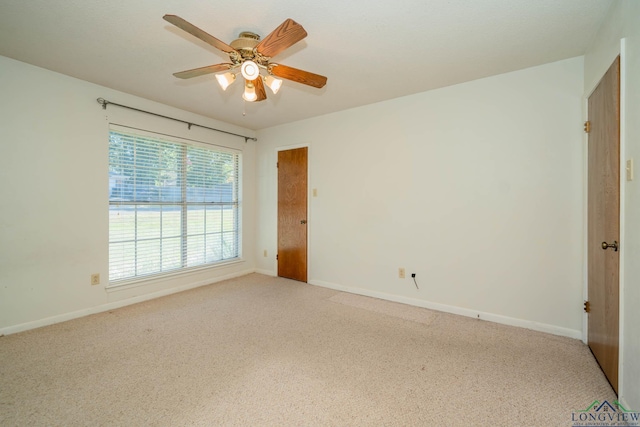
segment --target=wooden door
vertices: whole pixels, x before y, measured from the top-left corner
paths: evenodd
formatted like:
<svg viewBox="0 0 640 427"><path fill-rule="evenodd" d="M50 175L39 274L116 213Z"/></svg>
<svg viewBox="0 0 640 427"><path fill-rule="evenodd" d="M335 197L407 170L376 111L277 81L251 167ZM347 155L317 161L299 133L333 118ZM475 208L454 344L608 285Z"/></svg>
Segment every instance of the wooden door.
<svg viewBox="0 0 640 427"><path fill-rule="evenodd" d="M278 276L305 282L307 281L307 165L308 148L302 148L282 151L278 152Z"/></svg>
<svg viewBox="0 0 640 427"><path fill-rule="evenodd" d="M589 307L588 320L588 344L616 393L618 388L619 318L619 252L616 247L603 248L603 245L617 245L620 240L619 232L620 194L620 61L619 56L602 79L588 101L589 129L588 138L588 294Z"/></svg>

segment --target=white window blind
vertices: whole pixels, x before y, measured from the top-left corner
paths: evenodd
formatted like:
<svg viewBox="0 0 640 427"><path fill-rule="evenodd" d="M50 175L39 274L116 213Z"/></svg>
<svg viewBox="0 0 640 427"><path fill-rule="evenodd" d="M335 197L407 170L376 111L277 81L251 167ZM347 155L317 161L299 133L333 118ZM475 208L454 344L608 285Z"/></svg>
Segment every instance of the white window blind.
<svg viewBox="0 0 640 427"><path fill-rule="evenodd" d="M111 127L109 139L109 281L111 285L133 280L137 278L201 266L239 257L239 153L220 148L206 147L147 133Z"/></svg>

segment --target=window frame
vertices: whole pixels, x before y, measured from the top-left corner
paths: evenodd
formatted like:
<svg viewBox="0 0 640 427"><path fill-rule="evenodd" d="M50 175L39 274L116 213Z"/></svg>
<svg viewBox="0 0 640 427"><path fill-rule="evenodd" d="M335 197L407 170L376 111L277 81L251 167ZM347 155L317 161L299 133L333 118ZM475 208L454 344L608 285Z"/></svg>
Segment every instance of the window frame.
<svg viewBox="0 0 640 427"><path fill-rule="evenodd" d="M111 123L108 130L109 146L109 192L108 196L109 214L108 224L109 230L108 244L109 248L109 270L107 288L118 288L173 276L177 276L242 262L242 151L221 145L119 125ZM143 240L138 238L137 216L139 207L160 207L160 214L162 219L163 207L179 207L180 215L180 250L180 267L163 269L161 256L159 269L149 273L138 273L139 268L136 254L135 258L135 274L124 277L112 278L111 244L122 243L112 239L111 231L113 226L111 214L113 206L117 208L123 206L133 206L136 215L135 236L135 252L138 252L138 243ZM111 173L112 169L111 150L111 142L112 132L135 140L139 138L156 141L160 144L179 146L181 168L178 174L180 178L180 201L144 200L135 200L138 189L134 178L132 200L112 200L112 190ZM187 190L190 177L187 167L189 148L200 150L206 150L211 153L232 155L234 167L232 171L233 179L231 187L231 201L201 201L191 200ZM207 262L206 237L208 233L205 225L201 233L190 233L188 218L190 208L200 207L206 217L209 207L216 207L220 209L220 239L223 246L224 235L231 233L234 250L231 257L224 257L222 249L220 258ZM199 237L203 236L203 246L201 255L204 261L191 266L187 260L188 242L189 237ZM231 232L224 230L223 212L230 207L233 227ZM159 239L160 252L162 252L163 237L161 233ZM136 174L136 166L132 166L132 173Z"/></svg>

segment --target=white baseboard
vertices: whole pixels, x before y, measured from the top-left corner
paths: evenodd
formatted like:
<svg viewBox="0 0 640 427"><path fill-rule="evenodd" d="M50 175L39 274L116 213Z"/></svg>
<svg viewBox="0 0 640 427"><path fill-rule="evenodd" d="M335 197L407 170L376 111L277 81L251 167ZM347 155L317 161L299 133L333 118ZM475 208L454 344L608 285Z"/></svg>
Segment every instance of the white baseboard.
<svg viewBox="0 0 640 427"><path fill-rule="evenodd" d="M490 313L432 302L424 300L380 292L359 288L345 286L318 280L311 280L307 283L314 285L341 291L410 305L434 310L479 319L512 326L520 327L528 329L581 340L583 337L582 331L562 327L538 322L521 319Z"/></svg>
<svg viewBox="0 0 640 427"><path fill-rule="evenodd" d="M381 299L463 316L481 319L507 325L521 327L546 333L578 339L582 339L582 332L580 331L542 323L520 319L453 306L402 296L340 285L318 280L309 280L308 284ZM54 324L110 310L161 297L253 273L263 274L269 276L276 276L275 272L269 270L255 269L249 269L177 287L113 302L16 325L0 328L0 335L7 335Z"/></svg>
<svg viewBox="0 0 640 427"><path fill-rule="evenodd" d="M97 306L58 315L16 325L6 327L0 329L0 336L5 335L13 334L66 321L119 308L184 291L211 284L230 279L242 276L256 272L254 268L241 271L229 274L180 286L151 293L104 304Z"/></svg>
<svg viewBox="0 0 640 427"><path fill-rule="evenodd" d="M636 409L631 409L629 404L628 403L625 399L624 396L620 396L619 395L618 400L627 410L630 410L636 412L638 412L634 410Z"/></svg>

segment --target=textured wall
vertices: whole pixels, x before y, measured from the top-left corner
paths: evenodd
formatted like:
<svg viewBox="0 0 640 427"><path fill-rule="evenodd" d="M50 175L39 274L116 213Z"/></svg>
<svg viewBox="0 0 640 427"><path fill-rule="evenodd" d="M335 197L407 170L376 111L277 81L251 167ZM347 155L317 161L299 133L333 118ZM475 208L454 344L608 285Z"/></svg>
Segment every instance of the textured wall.
<svg viewBox="0 0 640 427"><path fill-rule="evenodd" d="M276 149L288 145L309 144L309 189L317 188L318 196L309 198L309 282L448 310L577 337L582 337L583 233L583 163L582 120L583 61L580 57L436 90L259 131L258 160L258 217L257 264L260 271L275 272L275 256L262 257L263 250L274 256L276 248ZM398 279L398 266L416 274L421 289L417 290L411 279Z"/></svg>
<svg viewBox="0 0 640 427"><path fill-rule="evenodd" d="M104 110L95 102L98 97L206 125L243 133L248 131L12 60L0 56L0 126L2 138L0 160L0 307L0 333L11 332L73 317L160 293L164 293L253 269L253 238L255 202L254 181L255 144L242 139L196 128L188 132L186 125L114 107ZM142 286L108 293L105 287L108 277L108 126L110 122L226 145L243 151L245 192L243 217L245 262L223 268L205 270L185 276L147 282ZM93 272L101 275L101 286L90 286L90 276Z"/></svg>

